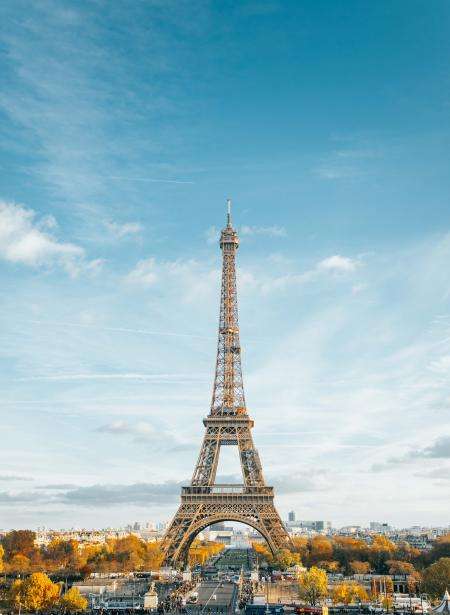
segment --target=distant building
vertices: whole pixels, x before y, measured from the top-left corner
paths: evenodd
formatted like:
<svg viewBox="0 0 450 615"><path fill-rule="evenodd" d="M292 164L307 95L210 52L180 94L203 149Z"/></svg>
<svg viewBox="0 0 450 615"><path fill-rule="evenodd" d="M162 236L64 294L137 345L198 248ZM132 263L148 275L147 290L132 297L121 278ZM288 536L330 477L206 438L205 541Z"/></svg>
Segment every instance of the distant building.
<svg viewBox="0 0 450 615"><path fill-rule="evenodd" d="M390 527L388 523L383 522L371 521L370 524L370 530L375 532L384 534L390 532L392 528Z"/></svg>
<svg viewBox="0 0 450 615"><path fill-rule="evenodd" d="M290 511L288 514L288 522L295 522L296 518L296 515L294 511Z"/></svg>
<svg viewBox="0 0 450 615"><path fill-rule="evenodd" d="M289 531L295 533L296 531L302 533L302 531L323 532L327 532L331 529L332 525L330 521L318 520L295 520L288 519L286 526ZM294 518L296 513L291 513L294 514Z"/></svg>

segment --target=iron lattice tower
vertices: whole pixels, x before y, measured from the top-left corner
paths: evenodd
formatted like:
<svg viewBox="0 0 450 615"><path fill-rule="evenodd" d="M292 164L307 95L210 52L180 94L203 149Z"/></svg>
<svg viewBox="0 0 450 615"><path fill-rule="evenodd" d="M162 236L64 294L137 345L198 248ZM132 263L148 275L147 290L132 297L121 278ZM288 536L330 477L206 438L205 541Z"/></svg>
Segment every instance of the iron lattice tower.
<svg viewBox="0 0 450 615"><path fill-rule="evenodd" d="M239 243L237 232L232 226L230 201L228 201L227 226L221 231L220 244L223 258L218 343L216 366L210 413L203 421L206 429L202 445L190 486L182 487L181 504L163 538L164 564L180 567L186 563L190 545L197 534L211 524L226 520L242 522L253 527L263 535L272 551L291 547L291 541L275 507L273 488L265 484L259 455L254 446L251 431L254 424L246 409L241 366L241 351L239 335L235 259ZM244 484L215 484L220 451L223 445L234 445L238 447Z"/></svg>

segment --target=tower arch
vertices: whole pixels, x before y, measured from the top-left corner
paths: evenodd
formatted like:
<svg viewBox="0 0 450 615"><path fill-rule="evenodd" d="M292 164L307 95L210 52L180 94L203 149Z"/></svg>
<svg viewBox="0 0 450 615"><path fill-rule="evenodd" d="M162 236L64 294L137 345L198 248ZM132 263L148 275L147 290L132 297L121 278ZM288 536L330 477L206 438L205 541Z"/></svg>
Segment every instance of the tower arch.
<svg viewBox="0 0 450 615"><path fill-rule="evenodd" d="M223 514L219 514L206 518L199 522L193 527L189 529L189 533L186 533L184 538L181 542L177 553L175 553L172 559L172 565L178 567L187 565L188 561L188 556L189 550L193 542L200 532L207 528L208 526L226 521L232 521L241 523L253 528L262 535L272 553L275 554L276 550L276 546L271 539L270 535L260 523L248 519L244 519L241 515Z"/></svg>

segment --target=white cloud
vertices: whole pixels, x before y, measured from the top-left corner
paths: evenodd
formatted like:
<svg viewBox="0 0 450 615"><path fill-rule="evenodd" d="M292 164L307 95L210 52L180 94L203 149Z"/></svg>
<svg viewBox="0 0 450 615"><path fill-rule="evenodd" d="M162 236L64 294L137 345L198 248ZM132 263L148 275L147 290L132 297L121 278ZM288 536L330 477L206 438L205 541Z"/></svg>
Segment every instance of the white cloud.
<svg viewBox="0 0 450 615"><path fill-rule="evenodd" d="M164 285L167 292L176 292L184 301L197 303L203 299L217 297L220 280L220 271L212 267L207 263L196 260L157 261L153 256L149 258L139 261L135 267L128 274L125 278L126 282L143 287L149 287L159 284Z"/></svg>
<svg viewBox="0 0 450 615"><path fill-rule="evenodd" d="M158 279L156 260L153 256L149 258L139 261L134 269L126 276L126 280L131 283L137 284L143 286L151 286L155 284Z"/></svg>
<svg viewBox="0 0 450 615"><path fill-rule="evenodd" d="M246 236L250 236L259 235L277 237L285 237L287 234L286 229L283 227L275 226L275 225L267 227L253 226L249 226L243 225L240 229L241 235Z"/></svg>
<svg viewBox="0 0 450 615"><path fill-rule="evenodd" d="M32 210L13 203L0 202L0 256L10 262L23 264L35 267L59 264L72 274L76 271L84 256L84 249L72 243L61 242L47 231L56 227L56 222L53 217L45 217L39 222L36 218L36 213Z"/></svg>
<svg viewBox="0 0 450 615"><path fill-rule="evenodd" d="M346 257L339 255L334 255L324 259L318 263L317 267L322 270L334 272L351 272L355 271L359 264L356 260Z"/></svg>
<svg viewBox="0 0 450 615"><path fill-rule="evenodd" d="M135 235L141 232L143 228L141 224L136 222L130 222L122 224L117 223L109 221L105 221L105 226L114 238L121 239L129 235Z"/></svg>

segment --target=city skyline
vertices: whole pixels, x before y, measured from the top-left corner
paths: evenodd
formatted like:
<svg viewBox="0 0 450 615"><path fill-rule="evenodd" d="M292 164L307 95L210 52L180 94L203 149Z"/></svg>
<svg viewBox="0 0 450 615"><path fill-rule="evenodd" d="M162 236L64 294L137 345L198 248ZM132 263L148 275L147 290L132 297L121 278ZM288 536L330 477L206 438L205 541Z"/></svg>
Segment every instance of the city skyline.
<svg viewBox="0 0 450 615"><path fill-rule="evenodd" d="M283 519L294 508L302 519L331 519L336 525L387 518L395 526L426 525L447 526L450 465L450 249L448 80L442 78L450 45L448 3L438 1L430 11L425 3L347 2L345 7L328 2L245 2L238 6L205 2L101 5L46 1L2 5L1 62L4 85L1 107L0 267L2 283L0 502L0 528L120 526L135 518L169 519L176 509L181 485L190 480L211 399L218 323L220 272L218 234L224 223L226 197L233 199L233 219L239 233L238 282L244 384L249 413L255 420L254 438ZM219 473L232 481L238 470L237 459L223 455ZM287 429L277 428L280 414Z"/></svg>

